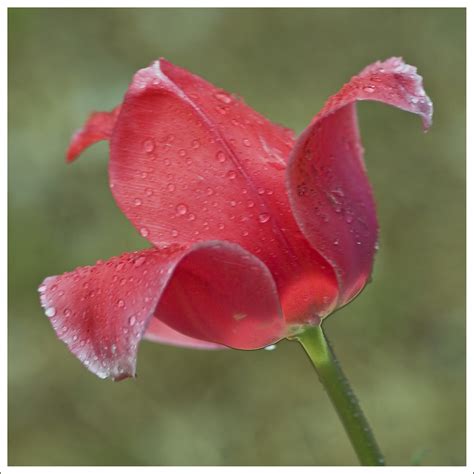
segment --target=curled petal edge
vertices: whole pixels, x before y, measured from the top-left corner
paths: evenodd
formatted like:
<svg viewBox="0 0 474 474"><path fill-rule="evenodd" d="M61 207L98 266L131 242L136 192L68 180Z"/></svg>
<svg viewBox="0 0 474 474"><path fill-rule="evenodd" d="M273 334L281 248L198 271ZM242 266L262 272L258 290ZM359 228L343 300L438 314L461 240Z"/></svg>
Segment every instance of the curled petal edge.
<svg viewBox="0 0 474 474"><path fill-rule="evenodd" d="M86 368L101 378L122 379L135 376L138 345L146 335L152 318L157 318L172 330L191 338L202 341L203 346L214 348L219 345L240 349L258 349L274 343L284 337L286 329L275 284L271 273L259 259L235 244L219 241L207 241L187 248L151 249L115 257L90 267L82 267L66 274L46 278L39 289L42 305L57 335Z"/></svg>
<svg viewBox="0 0 474 474"><path fill-rule="evenodd" d="M95 112L90 115L82 127L75 132L72 137L69 144L66 155L66 162L73 162L86 148L102 140L109 140L111 136L118 116L122 107L118 106L109 112Z"/></svg>
<svg viewBox="0 0 474 474"><path fill-rule="evenodd" d="M339 290L338 307L346 304L360 292L370 278L377 241L378 228L374 201L370 184L367 177L358 127L355 106L356 101L365 100L378 101L420 115L426 132L432 123L433 106L423 87L422 80L415 67L405 64L401 58L391 58L368 66L355 76L327 101L323 108L314 118L298 139L291 153L287 173L287 186L292 210L300 229L311 244L333 267L337 275Z"/></svg>

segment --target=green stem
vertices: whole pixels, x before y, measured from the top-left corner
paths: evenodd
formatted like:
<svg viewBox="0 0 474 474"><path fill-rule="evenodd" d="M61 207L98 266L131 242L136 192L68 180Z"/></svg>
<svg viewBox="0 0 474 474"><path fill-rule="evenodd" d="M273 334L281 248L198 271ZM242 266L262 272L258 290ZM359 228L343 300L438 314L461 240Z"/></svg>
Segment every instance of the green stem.
<svg viewBox="0 0 474 474"><path fill-rule="evenodd" d="M321 326L309 327L305 332L293 337L301 343L315 368L319 378L334 406L356 453L361 465L372 466L385 465L383 457L378 447L374 436L358 402L324 334Z"/></svg>

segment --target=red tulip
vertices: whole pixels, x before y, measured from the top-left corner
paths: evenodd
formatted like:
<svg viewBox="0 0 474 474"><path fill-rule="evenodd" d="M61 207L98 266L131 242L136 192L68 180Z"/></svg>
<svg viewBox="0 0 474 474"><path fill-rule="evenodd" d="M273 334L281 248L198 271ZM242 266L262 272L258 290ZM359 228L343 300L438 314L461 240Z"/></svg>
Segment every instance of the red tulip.
<svg viewBox="0 0 474 474"><path fill-rule="evenodd" d="M359 294L370 277L377 241L377 224L374 200L366 174L355 109L356 100L376 100L421 115L425 129L431 125L432 105L414 68L396 57L368 66L333 95L300 136L295 138L292 131L270 122L239 99L163 59L136 73L121 105L109 113L95 113L73 137L66 158L71 162L87 147L100 140L110 141L109 184L118 206L153 248L117 257L58 276L48 277L40 287L41 301L57 335L90 370L101 377L121 379L135 374L137 347L142 338L178 345L207 348L257 349L298 333L306 326L320 324L321 320Z"/></svg>

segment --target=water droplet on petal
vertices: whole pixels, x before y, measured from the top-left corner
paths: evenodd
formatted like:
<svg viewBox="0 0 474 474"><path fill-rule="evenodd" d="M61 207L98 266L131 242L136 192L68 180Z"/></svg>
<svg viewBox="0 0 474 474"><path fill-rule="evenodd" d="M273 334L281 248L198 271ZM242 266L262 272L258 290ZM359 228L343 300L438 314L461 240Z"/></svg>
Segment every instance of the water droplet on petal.
<svg viewBox="0 0 474 474"><path fill-rule="evenodd" d="M128 321L129 321L129 325L132 326L134 326L136 322L136 318L133 316L131 316Z"/></svg>
<svg viewBox="0 0 474 474"><path fill-rule="evenodd" d="M283 170L287 169L286 168L285 164L277 161L271 161L273 162L269 162L270 166L271 166L277 170L279 171Z"/></svg>
<svg viewBox="0 0 474 474"><path fill-rule="evenodd" d="M181 149L180 151L179 149L179 154L180 156L184 156L186 155L186 151L185 149Z"/></svg>
<svg viewBox="0 0 474 474"><path fill-rule="evenodd" d="M246 318L247 316L247 314L243 313L235 313L233 316L234 320L239 321Z"/></svg>
<svg viewBox="0 0 474 474"><path fill-rule="evenodd" d="M143 227L140 229L140 233L142 237L147 237L149 234L149 232L147 228L145 227Z"/></svg>
<svg viewBox="0 0 474 474"><path fill-rule="evenodd" d="M147 188L145 191L146 196L150 197L151 196L153 195L153 190L151 188Z"/></svg>
<svg viewBox="0 0 474 474"><path fill-rule="evenodd" d="M337 246L339 245L339 240L337 239L336 238L333 242L334 245Z"/></svg>
<svg viewBox="0 0 474 474"><path fill-rule="evenodd" d="M270 217L271 216L267 213L261 213L258 218L260 223L265 223L269 221Z"/></svg>
<svg viewBox="0 0 474 474"><path fill-rule="evenodd" d="M140 266L146 261L146 257L145 256L141 256L135 260L134 265L135 267L139 267Z"/></svg>
<svg viewBox="0 0 474 474"><path fill-rule="evenodd" d="M223 93L216 93L215 95L216 99L226 104L228 104L232 101L231 97L228 96L230 95Z"/></svg>
<svg viewBox="0 0 474 474"><path fill-rule="evenodd" d="M184 204L178 204L176 207L176 214L181 216L184 215L188 212L188 207Z"/></svg>
<svg viewBox="0 0 474 474"><path fill-rule="evenodd" d="M48 307L45 312L46 316L50 318L55 316L56 312L56 309L53 307Z"/></svg>
<svg viewBox="0 0 474 474"><path fill-rule="evenodd" d="M120 307L124 307L125 304L123 300L121 299L119 300L118 301L117 306Z"/></svg>
<svg viewBox="0 0 474 474"><path fill-rule="evenodd" d="M192 221L195 220L196 216L194 214L190 213L188 216L188 220Z"/></svg>
<svg viewBox="0 0 474 474"><path fill-rule="evenodd" d="M276 345L272 344L273 345L269 345L264 348L264 349L268 351L272 351L276 349Z"/></svg>
<svg viewBox="0 0 474 474"><path fill-rule="evenodd" d="M250 208L254 207L255 203L253 202L255 201L249 200L247 204L248 207Z"/></svg>
<svg viewBox="0 0 474 474"><path fill-rule="evenodd" d="M153 151L155 147L154 141L150 139L146 139L143 144L143 148L145 152L149 153Z"/></svg>
<svg viewBox="0 0 474 474"><path fill-rule="evenodd" d="M265 194L265 189L263 188L258 188L257 191L259 195L261 195Z"/></svg>
<svg viewBox="0 0 474 474"><path fill-rule="evenodd" d="M375 86L366 86L368 87L364 87L363 90L368 93L373 93L375 90Z"/></svg>
<svg viewBox="0 0 474 474"><path fill-rule="evenodd" d="M235 179L236 177L236 172L234 170L230 170L229 172L228 170L227 177L230 179Z"/></svg>
<svg viewBox="0 0 474 474"><path fill-rule="evenodd" d="M173 192L176 188L174 184L173 183L169 183L167 186L167 190L170 192Z"/></svg>
<svg viewBox="0 0 474 474"><path fill-rule="evenodd" d="M171 231L171 235L174 237L177 237L179 233L178 232L176 229L174 229Z"/></svg>
<svg viewBox="0 0 474 474"><path fill-rule="evenodd" d="M192 141L192 147L195 149L199 148L200 144L199 140L196 139Z"/></svg>
<svg viewBox="0 0 474 474"><path fill-rule="evenodd" d="M216 158L218 162L222 163L226 160L226 156L224 152L223 151L219 151L218 153L217 151Z"/></svg>
<svg viewBox="0 0 474 474"><path fill-rule="evenodd" d="M243 142L244 146L249 147L251 146L251 142L247 139L243 139Z"/></svg>
<svg viewBox="0 0 474 474"><path fill-rule="evenodd" d="M142 202L142 200L138 198L135 198L134 200L134 204L136 207L141 206Z"/></svg>

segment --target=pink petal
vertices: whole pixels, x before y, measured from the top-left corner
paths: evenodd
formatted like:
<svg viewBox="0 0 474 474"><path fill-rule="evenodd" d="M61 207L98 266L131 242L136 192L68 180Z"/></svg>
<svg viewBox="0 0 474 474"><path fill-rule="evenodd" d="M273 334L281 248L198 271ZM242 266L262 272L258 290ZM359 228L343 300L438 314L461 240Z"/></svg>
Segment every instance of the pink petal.
<svg viewBox="0 0 474 474"><path fill-rule="evenodd" d="M287 320L296 323L327 314L334 306L337 294L337 285L332 268L309 244L299 230L291 211L285 186L284 173L287 158L293 144L292 133L270 122L239 100L196 76L161 59L148 68L138 71L126 95L111 141L110 180L113 193L119 206L141 234L156 246L175 244L187 245L209 239L231 241L237 243L262 260L274 276Z"/></svg>
<svg viewBox="0 0 474 474"><path fill-rule="evenodd" d="M120 105L110 112L95 112L90 115L83 127L75 132L70 142L67 152L67 161L70 162L74 161L85 149L97 142L103 140L108 140L111 135L117 118L120 111Z"/></svg>
<svg viewBox="0 0 474 474"><path fill-rule="evenodd" d="M329 99L321 111L299 138L292 152L288 169L288 187L292 209L302 231L311 243L333 266L337 275L340 290L339 305L345 304L362 289L370 277L377 240L377 224L374 199L366 173L356 116L355 100L376 100L421 115L425 129L431 125L432 103L425 93L420 76L416 74L416 68L406 65L400 58L391 58L384 62L378 62L366 68Z"/></svg>
<svg viewBox="0 0 474 474"><path fill-rule="evenodd" d="M57 335L82 362L87 368L102 378L109 377L118 380L135 374L137 348L154 315L172 329L192 338L240 349L256 349L277 341L285 335L285 327L274 282L270 273L263 263L237 245L223 242L204 242L187 249L177 246L167 249L150 249L124 255L61 275L47 278L40 287L41 301Z"/></svg>

